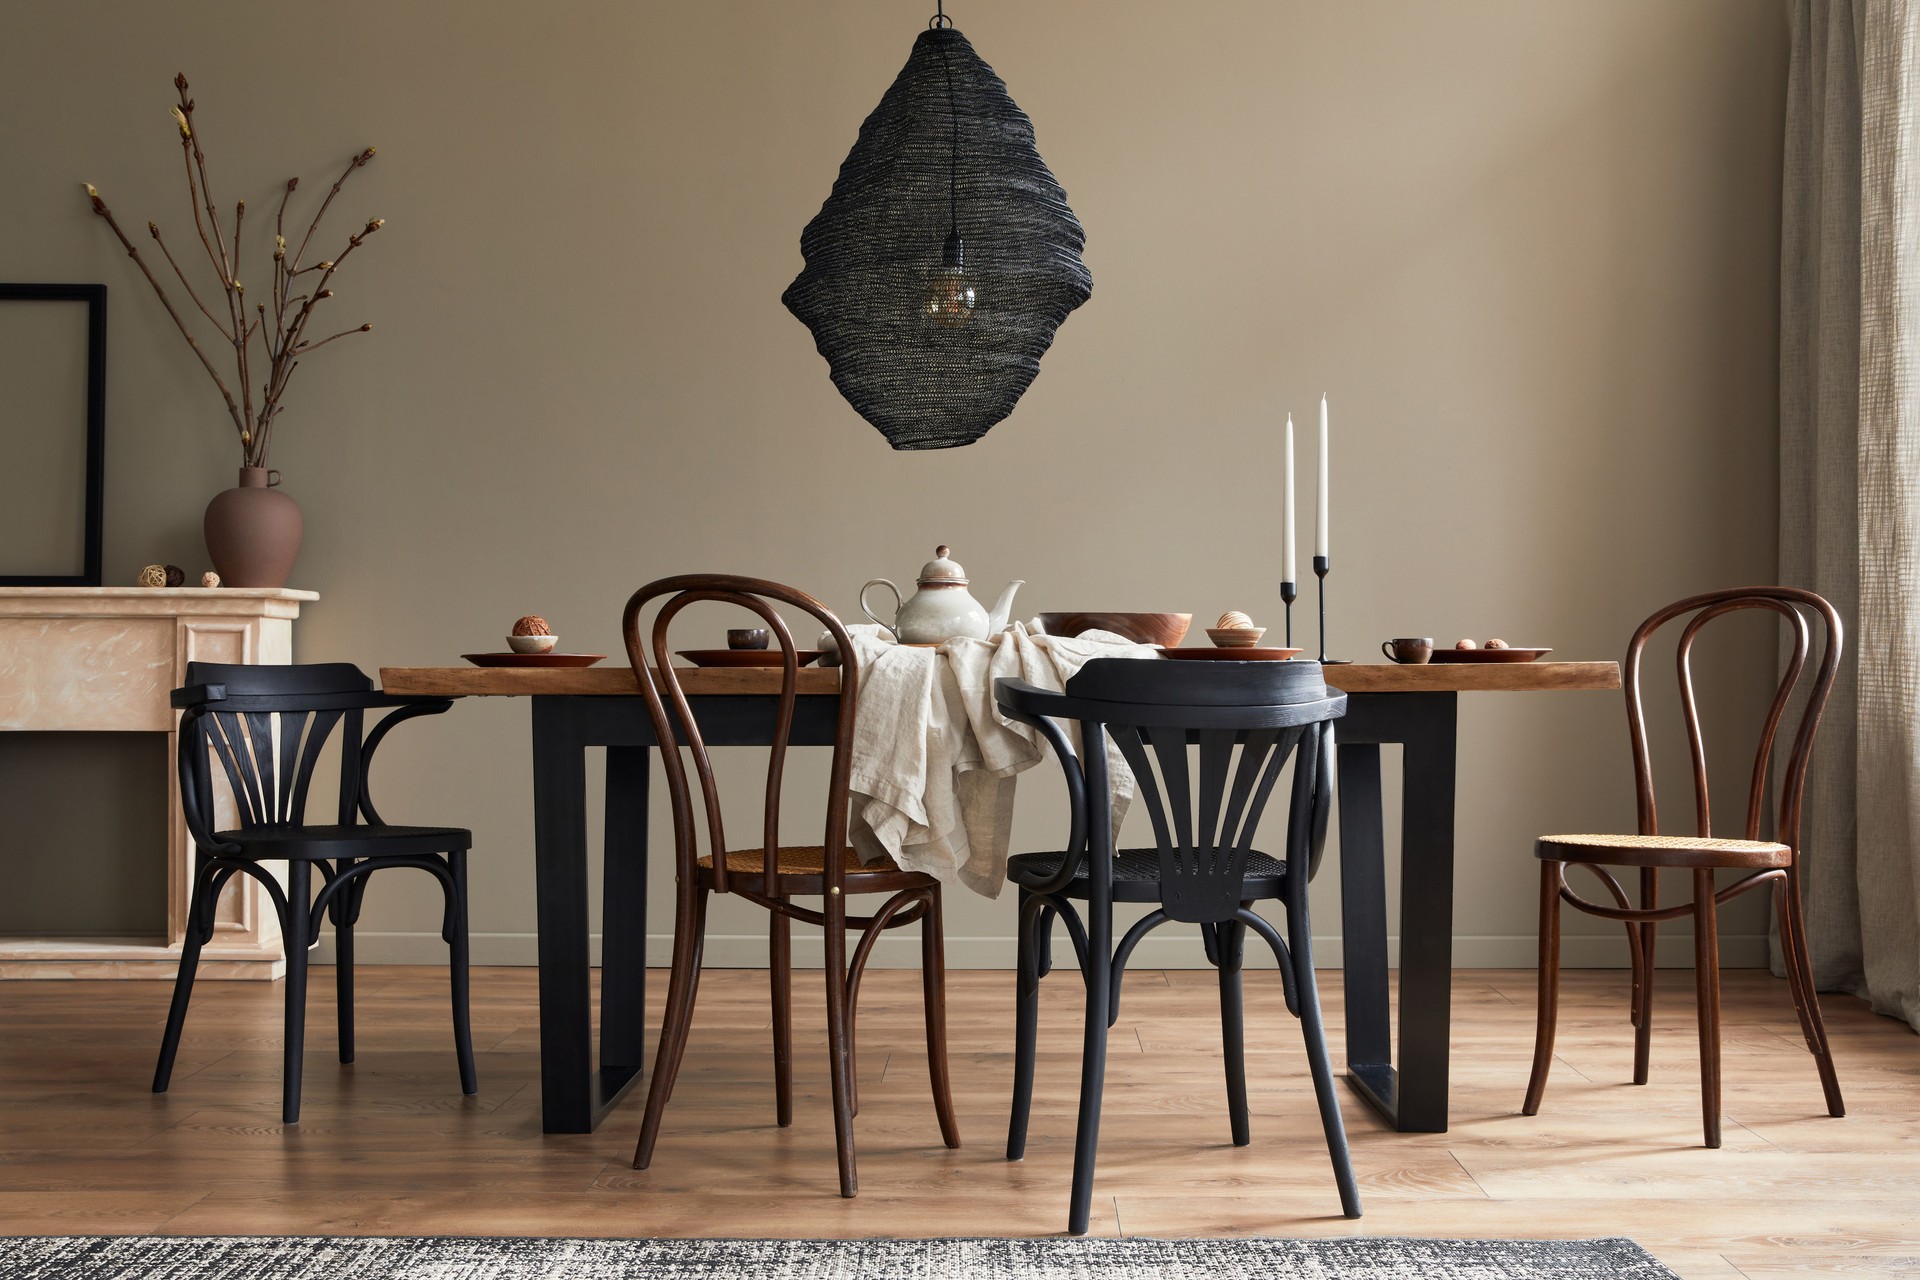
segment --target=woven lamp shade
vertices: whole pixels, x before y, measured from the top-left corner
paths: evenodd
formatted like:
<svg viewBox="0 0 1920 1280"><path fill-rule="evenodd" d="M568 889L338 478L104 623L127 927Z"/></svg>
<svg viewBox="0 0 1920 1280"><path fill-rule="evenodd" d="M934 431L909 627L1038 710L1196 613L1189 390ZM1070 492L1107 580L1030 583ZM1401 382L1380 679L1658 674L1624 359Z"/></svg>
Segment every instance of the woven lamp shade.
<svg viewBox="0 0 1920 1280"><path fill-rule="evenodd" d="M904 68L862 127L826 202L800 237L805 267L784 293L783 303L810 329L839 392L898 450L936 449L971 444L1010 413L1033 379L1060 323L1091 295L1092 277L1080 258L1085 233L1036 149L1031 122L958 30L938 28L921 33ZM957 231L972 295L957 319L940 313Z"/></svg>

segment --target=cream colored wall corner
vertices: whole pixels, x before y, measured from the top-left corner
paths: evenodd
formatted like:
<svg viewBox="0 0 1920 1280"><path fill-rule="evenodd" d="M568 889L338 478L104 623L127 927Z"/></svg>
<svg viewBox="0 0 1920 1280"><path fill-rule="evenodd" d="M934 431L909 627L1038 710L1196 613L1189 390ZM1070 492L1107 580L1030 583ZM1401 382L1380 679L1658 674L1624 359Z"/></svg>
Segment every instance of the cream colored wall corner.
<svg viewBox="0 0 1920 1280"><path fill-rule="evenodd" d="M218 399L79 191L92 180L125 218L187 229L168 103L174 71L191 76L219 197L262 207L289 173L315 186L359 145L380 150L340 202L338 228L375 215L388 224L339 276L336 319L378 329L312 358L290 396L273 459L308 518L297 584L321 592L298 634L299 659L428 665L494 642L516 614L543 613L573 646L617 654L618 609L632 586L666 572L734 569L805 585L851 615L860 581L908 573L944 540L980 581L1027 578L1021 608L1243 609L1275 621L1277 423L1329 391L1336 423L1333 646L1360 657L1387 634L1496 635L1582 657L1617 657L1634 622L1668 598L1774 574L1777 219L1786 28L1777 7L1744 0L1465 0L1454 4L973 0L957 19L1036 123L1040 147L1086 225L1094 298L1069 320L1017 413L973 448L895 455L847 408L779 294L800 266L797 237L923 21L902 3L343 3L313 12L211 0L191 6L27 5L1 44L0 280L103 280L111 286L107 562L116 582L153 560L200 567L199 512L238 466ZM1623 719L1614 695L1463 700L1457 926L1462 963L1531 964L1536 832L1632 822ZM407 729L382 751L384 813L475 827L473 921L479 962L530 959L533 910L527 708L489 701ZM396 876L368 898L363 956L438 959L411 941L438 927L433 885ZM1011 906L951 896L955 963L1005 963ZM1021 841L1057 840L1058 782L1025 789ZM715 959L756 961L757 916L721 911ZM1611 928L1570 920L1569 959L1600 964L1625 956ZM1728 912L1729 956L1760 962L1758 897ZM1747 677L1708 690L1720 708L1752 709L1761 685ZM1315 903L1330 948L1340 921L1332 881ZM1757 672L1769 650L1756 633L1730 651ZM660 864L651 931L670 928Z"/></svg>

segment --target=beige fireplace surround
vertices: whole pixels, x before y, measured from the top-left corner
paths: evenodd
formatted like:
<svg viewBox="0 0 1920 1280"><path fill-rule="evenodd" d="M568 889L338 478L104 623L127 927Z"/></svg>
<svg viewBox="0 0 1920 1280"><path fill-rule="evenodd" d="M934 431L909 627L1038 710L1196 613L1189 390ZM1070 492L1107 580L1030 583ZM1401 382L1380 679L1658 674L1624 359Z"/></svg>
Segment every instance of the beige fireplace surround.
<svg viewBox="0 0 1920 1280"><path fill-rule="evenodd" d="M292 624L303 603L319 599L313 592L290 590L0 587L0 731L148 732L165 735L168 824L165 935L148 938L0 936L0 978L151 978L172 976L183 940L193 857L179 799L176 770L178 714L169 707L168 692L183 683L188 661L282 665L292 660ZM263 889L248 877L235 877L219 904L215 935L202 954L202 978L272 979L283 975L284 961L277 921ZM232 802L216 788L218 801L230 816Z"/></svg>

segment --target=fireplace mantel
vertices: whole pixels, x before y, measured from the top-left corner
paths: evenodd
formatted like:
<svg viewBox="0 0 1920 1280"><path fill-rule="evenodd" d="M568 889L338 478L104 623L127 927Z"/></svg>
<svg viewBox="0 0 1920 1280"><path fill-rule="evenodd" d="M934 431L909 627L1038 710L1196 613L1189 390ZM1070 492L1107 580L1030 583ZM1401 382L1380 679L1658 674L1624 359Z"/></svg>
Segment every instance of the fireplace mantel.
<svg viewBox="0 0 1920 1280"><path fill-rule="evenodd" d="M167 735L168 864L165 936L146 939L0 937L0 978L151 978L172 976L183 938L194 853L180 809L176 771L178 714L168 706L168 691L182 684L188 661L282 665L292 660L292 622L317 593L282 589L0 587L0 732L67 731L153 732ZM275 978L284 973L284 962L277 923L263 889L249 877L236 877L221 900L214 938L202 954L202 978Z"/></svg>

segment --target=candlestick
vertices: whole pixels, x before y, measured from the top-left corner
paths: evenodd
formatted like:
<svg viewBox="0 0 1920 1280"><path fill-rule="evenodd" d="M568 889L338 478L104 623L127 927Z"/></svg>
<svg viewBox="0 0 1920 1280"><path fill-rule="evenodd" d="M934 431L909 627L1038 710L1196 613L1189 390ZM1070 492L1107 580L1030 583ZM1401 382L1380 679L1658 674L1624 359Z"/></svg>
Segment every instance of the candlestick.
<svg viewBox="0 0 1920 1280"><path fill-rule="evenodd" d="M1318 470L1318 500L1315 556L1322 559L1330 557L1329 534L1329 440L1327 399L1323 393L1320 408Z"/></svg>
<svg viewBox="0 0 1920 1280"><path fill-rule="evenodd" d="M1319 615L1320 629L1318 662L1328 665L1346 664L1351 660L1331 658L1327 656L1326 645L1326 592L1325 583L1330 570L1330 559L1323 555L1316 555L1313 559L1313 569L1319 581Z"/></svg>
<svg viewBox="0 0 1920 1280"><path fill-rule="evenodd" d="M1295 582L1290 577L1280 583L1280 593L1285 606L1285 647L1292 648L1292 635L1291 612L1298 593Z"/></svg>
<svg viewBox="0 0 1920 1280"><path fill-rule="evenodd" d="M1286 420L1284 458L1283 521L1283 580L1290 584L1297 581L1297 551L1296 540L1294 427L1290 412Z"/></svg>

